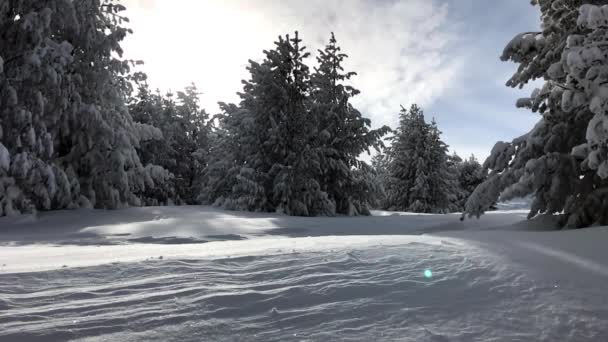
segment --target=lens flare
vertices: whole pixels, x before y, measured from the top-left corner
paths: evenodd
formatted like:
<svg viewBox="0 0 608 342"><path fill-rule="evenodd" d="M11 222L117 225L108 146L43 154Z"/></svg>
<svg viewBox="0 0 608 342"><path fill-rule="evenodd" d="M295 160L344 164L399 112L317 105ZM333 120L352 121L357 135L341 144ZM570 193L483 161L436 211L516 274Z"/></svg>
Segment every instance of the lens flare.
<svg viewBox="0 0 608 342"><path fill-rule="evenodd" d="M429 279L433 277L433 274L431 270L430 269L426 269L424 272L424 276L427 278L429 278Z"/></svg>

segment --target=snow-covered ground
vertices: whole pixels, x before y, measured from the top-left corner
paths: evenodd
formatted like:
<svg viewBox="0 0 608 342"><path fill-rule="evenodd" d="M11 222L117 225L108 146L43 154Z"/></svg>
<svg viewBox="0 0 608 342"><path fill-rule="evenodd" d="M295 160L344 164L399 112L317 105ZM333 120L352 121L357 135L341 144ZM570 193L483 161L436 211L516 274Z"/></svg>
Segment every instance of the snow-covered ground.
<svg viewBox="0 0 608 342"><path fill-rule="evenodd" d="M83 210L48 213L35 217L0 218L0 341L420 341L608 341L608 248L608 227L574 231L550 231L554 221L546 217L526 223L526 211L495 212L476 220L459 221L459 215L415 215L404 213L375 212L375 217L297 218L278 215L230 212L204 207L166 207L100 211Z"/></svg>

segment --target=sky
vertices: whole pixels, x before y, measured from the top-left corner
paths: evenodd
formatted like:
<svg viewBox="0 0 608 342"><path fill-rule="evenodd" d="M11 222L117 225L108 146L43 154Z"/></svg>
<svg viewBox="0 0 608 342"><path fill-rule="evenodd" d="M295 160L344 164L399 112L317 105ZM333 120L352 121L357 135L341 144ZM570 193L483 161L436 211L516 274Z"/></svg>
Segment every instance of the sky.
<svg viewBox="0 0 608 342"><path fill-rule="evenodd" d="M127 57L145 61L142 71L148 74L150 84L156 89L176 91L194 82L202 93L201 98L204 107L211 115L218 112L217 102L238 102L237 92L242 90L241 80L248 79L247 66L249 60L262 61L264 49L272 49L278 36L298 31L312 55L309 65L315 66L314 53L325 46L332 31L349 59L345 64L347 70L359 73L351 82L362 92L352 102L363 114L371 119L374 127L385 125L396 127L400 106L409 107L413 102L423 107L427 119L435 118L451 151L455 151L462 156L474 154L483 161L496 141L509 141L529 131L538 119L538 115L514 106L519 97L529 96L535 84L520 90L508 88L504 84L516 70L516 64L499 61L503 48L517 33L539 30L539 12L528 0L488 1L482 0L123 0L134 33L122 44Z"/></svg>

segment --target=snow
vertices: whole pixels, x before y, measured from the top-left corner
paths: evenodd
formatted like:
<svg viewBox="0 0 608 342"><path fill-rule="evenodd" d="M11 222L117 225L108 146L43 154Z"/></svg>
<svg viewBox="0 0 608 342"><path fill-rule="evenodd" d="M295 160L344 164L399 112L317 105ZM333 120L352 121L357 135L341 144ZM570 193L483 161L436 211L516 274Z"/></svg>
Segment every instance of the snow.
<svg viewBox="0 0 608 342"><path fill-rule="evenodd" d="M151 125L139 123L140 122L135 122L133 125L136 133L140 141L159 140L163 140L163 135L162 131L158 128Z"/></svg>
<svg viewBox="0 0 608 342"><path fill-rule="evenodd" d="M179 244L179 239L140 239L151 243L139 243L125 246L117 245L99 245L95 247L70 245L59 248L55 246L23 246L15 248L5 248L2 254L2 262L6 262L5 266L0 269L0 273L20 273L59 270L65 266L74 267L86 267L117 263L139 262L160 257L167 260L212 260L229 258L259 256L278 255L288 253L316 253L327 252L347 246L352 249L362 249L378 246L397 246L415 243L434 245L443 243L441 239L419 236L349 236L345 237L333 236L332 237L282 238L264 238L252 240L226 241L219 241L203 245L191 242ZM231 239L230 234L224 237Z"/></svg>
<svg viewBox="0 0 608 342"><path fill-rule="evenodd" d="M585 26L593 29L605 27L608 23L608 5L600 6L596 6L588 4L585 4L580 7L580 15L578 19L577 24L581 26Z"/></svg>
<svg viewBox="0 0 608 342"><path fill-rule="evenodd" d="M10 168L10 155L8 151L5 146L1 143L0 144L0 171L7 172L8 172L9 168Z"/></svg>
<svg viewBox="0 0 608 342"><path fill-rule="evenodd" d="M370 341L602 341L608 339L608 298L604 295L608 272L607 227L572 231L551 231L556 219L547 215L525 222L526 210L490 212L479 220L459 221L460 215L426 215L379 211L371 217L304 218L262 213L228 212L211 207L137 207L112 211L82 209L0 219L0 340L14 341L63 340L92 341Z"/></svg>
<svg viewBox="0 0 608 342"><path fill-rule="evenodd" d="M146 238L164 240L178 239L195 242L219 240L213 237L230 235L248 239L269 236L289 236L368 235L417 235L433 231L494 228L515 223L524 220L528 210L489 213L480 220L459 221L460 214L444 215L430 215L399 212L373 211L374 216L366 217L294 217L278 214L225 211L211 207L197 206L183 206L179 207L148 207L123 209L112 211L82 209L74 211L57 211L46 213L41 213L39 219L32 215L0 219L0 244L26 244L85 245L100 245L132 243L134 239ZM402 216L408 216L405 221Z"/></svg>

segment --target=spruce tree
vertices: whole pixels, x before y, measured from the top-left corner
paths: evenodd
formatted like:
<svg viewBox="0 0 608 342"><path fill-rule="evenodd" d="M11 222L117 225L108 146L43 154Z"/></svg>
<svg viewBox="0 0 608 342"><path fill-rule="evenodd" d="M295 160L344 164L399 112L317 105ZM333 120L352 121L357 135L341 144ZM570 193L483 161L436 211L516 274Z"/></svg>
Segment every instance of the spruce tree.
<svg viewBox="0 0 608 342"><path fill-rule="evenodd" d="M424 160L424 156L417 149L421 146L421 142L425 139L427 126L424 122L424 117L419 107L413 105L409 111L402 107L400 114L399 126L391 140L391 147L387 149L388 171L389 177L386 185L388 209L395 210L408 210L412 203L412 189L414 188L416 177L414 164L420 159Z"/></svg>
<svg viewBox="0 0 608 342"><path fill-rule="evenodd" d="M210 131L209 142L208 164L203 173L203 188L198 198L202 203L222 206L229 209L261 210L261 208L254 205L250 206L243 202L237 205L236 196L233 192L239 174L251 149L251 145L256 133L252 130L253 122L250 112L234 104L220 103L221 113L214 116L211 122L215 122L215 128Z"/></svg>
<svg viewBox="0 0 608 342"><path fill-rule="evenodd" d="M188 86L182 91L177 92L177 115L180 121L179 133L177 142L178 162L179 173L174 173L178 176L176 186L181 199L188 204L195 204L199 203L198 197L202 188L202 174L207 164L210 128L208 122L209 116L204 109L200 108L199 92L195 85Z"/></svg>
<svg viewBox="0 0 608 342"><path fill-rule="evenodd" d="M135 123L154 127L159 131L155 134L150 134L143 137L137 150L142 163L147 168L155 168L160 167L166 171L160 175L165 180L153 188L146 189L142 195L147 205L155 205L180 203L176 190L174 168L175 170L175 153L172 147L175 143L172 135L171 118L175 117L175 106L169 95L164 96L158 91L152 93L146 81L138 82L137 93L130 98L129 109Z"/></svg>
<svg viewBox="0 0 608 342"><path fill-rule="evenodd" d="M370 130L371 122L350 104L350 99L359 94L358 90L349 85L351 79L357 73L344 71L343 62L348 56L342 52L333 33L325 50L319 50L317 59L318 65L311 77L312 93L312 106L311 113L318 125L318 137L316 142L320 153L322 190L328 194L330 199L335 205L337 213L350 215L369 214L369 206L374 190L374 183L368 175L372 172L372 168L357 158L364 152L370 153L370 148L380 149L382 143L381 138L391 130L386 126L376 130Z"/></svg>
<svg viewBox="0 0 608 342"><path fill-rule="evenodd" d="M474 155L471 155L468 159L462 160L455 152L448 160L448 167L452 173L456 175L458 186L456 193L456 198L454 204L453 211L463 212L465 208L466 202L473 192L485 179L485 174L483 171L482 165L478 162Z"/></svg>
<svg viewBox="0 0 608 342"><path fill-rule="evenodd" d="M374 181L376 192L374 197L375 199L375 207L378 208L386 209L390 207L388 192L390 186L391 176L389 170L391 162L390 157L391 153L388 153L391 147L389 146L383 148L381 153L376 154L372 158L372 168L375 175Z"/></svg>
<svg viewBox="0 0 608 342"><path fill-rule="evenodd" d="M542 31L524 33L515 37L506 47L502 59L519 63L519 68L506 85L513 87L521 87L533 79L545 78L543 89L535 90L531 97L518 100L517 105L541 114L540 120L529 133L508 143L498 142L483 167L489 172L488 179L476 189L466 205L469 216L479 216L496 201L534 195L530 218L542 213L563 213L562 224L572 227L584 227L595 223L608 224L608 193L607 189L608 165L605 122L607 93L605 86L606 52L608 12L603 1L575 0L571 1L538 0L533 3L541 9Z"/></svg>
<svg viewBox="0 0 608 342"><path fill-rule="evenodd" d="M99 208L114 208L122 206L143 204L139 194L154 186L154 175L140 163L136 149L142 136L154 131L151 127L134 124L125 104L131 85L129 78L130 62L122 59L120 43L130 31L121 25L127 20L120 13L126 8L112 1L84 0L77 2L66 0L33 1L31 0L1 1L0 8L0 117L0 137L2 160L0 175L0 215L26 211L95 206Z"/></svg>
<svg viewBox="0 0 608 342"><path fill-rule="evenodd" d="M430 202L433 208L431 211L445 213L459 211L460 209L457 204L457 198L460 191L460 186L458 178L458 171L450 166L450 159L448 153L450 147L441 140L442 133L439 129L435 120L433 119L430 125L430 130L428 148L430 151L430 168L431 198Z"/></svg>
<svg viewBox="0 0 608 342"><path fill-rule="evenodd" d="M385 156L376 159L377 166L387 167L384 188L386 192L385 208L395 210L426 213L446 213L454 210L458 189L457 176L448 165L447 146L440 138L441 133L433 119L430 124L425 121L423 110L416 105L412 105L409 111L404 108L401 109L399 126L392 138L392 146L388 148Z"/></svg>
<svg viewBox="0 0 608 342"><path fill-rule="evenodd" d="M158 127L162 135L161 139L150 139L142 142L139 151L143 164L161 165L173 175L170 181L172 191L167 189L168 199L177 203L195 204L199 203L198 197L202 189L202 177L206 163L209 146L209 133L208 116L199 104L199 94L195 85L188 86L182 91L177 92L176 96L171 93L161 95L159 91L155 93L151 92L146 82L141 82L137 93L130 103L130 111L136 121Z"/></svg>
<svg viewBox="0 0 608 342"><path fill-rule="evenodd" d="M248 69L251 74L251 80L245 82L243 92L239 94L242 100L239 107L224 105L224 109L230 109L225 115L238 114L242 121L237 123L226 117L220 122L225 124L222 134L234 139L241 151L227 154L239 158L234 161L236 174L234 183L229 193L214 200L228 208L269 211L279 210L291 215L303 215L332 214L335 210L326 193L322 191L316 175L320 173L320 154L314 140L318 132L318 125L309 114L308 106L310 87L309 69L303 61L309 56L296 31L295 37L279 37L273 50L264 51L266 58L261 64L251 61ZM215 168L222 162L215 159L211 168Z"/></svg>
<svg viewBox="0 0 608 342"><path fill-rule="evenodd" d="M371 167L356 158L371 147L381 147L380 137L389 129L370 130L370 120L364 118L348 101L359 92L347 84L354 73L344 72L342 62L347 56L341 53L334 36L318 58L319 65L311 76L305 61L309 55L302 46L297 31L294 38L280 37L274 50L265 51L266 59L261 63L250 61L251 80L245 82L240 105L221 104L223 113L215 118L218 124L211 137L210 163L204 173L205 187L201 195L205 202L223 206L230 209L282 211L288 214L305 216L345 214L352 215L369 214L369 208L377 191Z"/></svg>

